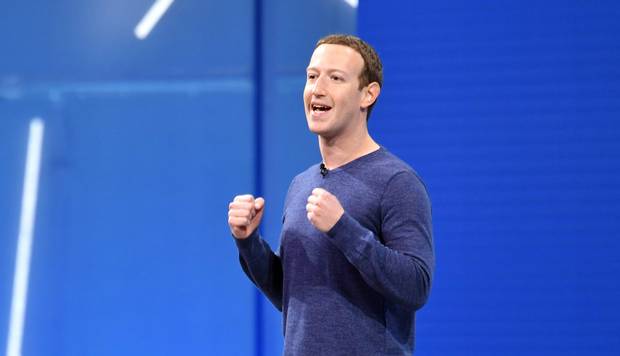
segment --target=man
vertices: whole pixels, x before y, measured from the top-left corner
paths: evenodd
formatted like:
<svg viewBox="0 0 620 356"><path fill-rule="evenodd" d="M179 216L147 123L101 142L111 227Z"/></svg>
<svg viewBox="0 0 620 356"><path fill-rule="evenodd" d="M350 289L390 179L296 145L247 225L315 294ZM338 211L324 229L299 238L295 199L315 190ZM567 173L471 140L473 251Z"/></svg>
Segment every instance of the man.
<svg viewBox="0 0 620 356"><path fill-rule="evenodd" d="M248 276L282 313L285 339L284 355L400 355L413 354L415 312L425 304L429 294L434 267L430 203L423 183L411 168L375 142L368 133L367 119L382 87L382 65L374 49L357 37L345 35L332 35L319 40L310 60L303 97L307 122L310 131L317 134L323 163L311 167L293 179L286 198L279 253L275 254L257 230L264 210L264 200L250 195L238 195L229 206L229 225L239 250L242 268Z"/></svg>

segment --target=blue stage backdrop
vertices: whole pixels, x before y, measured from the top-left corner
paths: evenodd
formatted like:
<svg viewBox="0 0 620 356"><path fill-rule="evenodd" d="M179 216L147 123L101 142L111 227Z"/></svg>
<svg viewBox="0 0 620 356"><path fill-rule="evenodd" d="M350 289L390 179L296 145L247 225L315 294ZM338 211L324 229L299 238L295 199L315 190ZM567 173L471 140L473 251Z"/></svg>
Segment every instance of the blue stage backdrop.
<svg viewBox="0 0 620 356"><path fill-rule="evenodd" d="M379 140L413 165L427 182L432 197L437 266L431 301L418 317L417 347L419 355L620 355L620 85L620 3L613 1L475 1L409 2L361 1L357 32L377 46L385 64L385 87L369 126Z"/></svg>
<svg viewBox="0 0 620 356"><path fill-rule="evenodd" d="M282 334L280 315L259 296L239 267L236 248L226 224L228 203L238 193L264 193L269 203L264 229L276 247L279 217L287 181L303 166L316 160L315 140L306 130L301 101L306 65L316 39L330 32L355 32L356 9L345 2L328 0L293 4L287 1L174 1L148 36L140 41L133 32L154 1L93 0L80 2L62 0L53 2L23 1L6 6L0 14L0 317L0 345L4 353L7 339L29 123L37 116L45 123L39 194L23 340L23 355L268 355L281 353ZM329 14L320 18L307 16L311 12Z"/></svg>
<svg viewBox="0 0 620 356"><path fill-rule="evenodd" d="M133 30L156 0L15 1L0 12L0 349L4 352L7 341L29 124L37 116L45 125L37 210L23 339L23 355L280 355L282 348L281 317L244 276L226 223L228 202L234 195L248 192L266 196L267 206L262 232L274 248L278 246L282 204L290 178L319 159L315 137L307 132L302 103L305 69L315 41L328 32L356 32L376 46L385 64L385 86L369 124L377 141L409 162L427 182L433 203L437 267L430 303L418 315L416 355L613 355L620 353L620 178L620 5L612 1L443 2L439 3L361 1L325 0L306 2L246 0L219 1L174 1L147 37L139 40Z"/></svg>

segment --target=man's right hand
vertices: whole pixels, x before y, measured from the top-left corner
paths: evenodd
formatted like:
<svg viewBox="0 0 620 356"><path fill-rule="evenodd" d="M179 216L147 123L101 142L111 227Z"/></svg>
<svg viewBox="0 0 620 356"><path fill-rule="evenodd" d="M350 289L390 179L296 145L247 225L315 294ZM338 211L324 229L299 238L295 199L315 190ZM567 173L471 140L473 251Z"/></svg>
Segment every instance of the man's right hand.
<svg viewBox="0 0 620 356"><path fill-rule="evenodd" d="M229 226L234 237L238 239L245 239L250 236L260 223L264 210L264 206L265 202L263 198L255 198L251 195L237 195L229 205L228 220Z"/></svg>

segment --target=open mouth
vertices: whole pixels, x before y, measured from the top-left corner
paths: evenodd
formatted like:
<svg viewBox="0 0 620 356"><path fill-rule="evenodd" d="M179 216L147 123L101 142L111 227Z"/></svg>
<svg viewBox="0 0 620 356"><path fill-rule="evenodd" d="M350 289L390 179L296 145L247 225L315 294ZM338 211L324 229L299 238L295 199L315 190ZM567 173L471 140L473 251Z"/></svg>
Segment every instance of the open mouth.
<svg viewBox="0 0 620 356"><path fill-rule="evenodd" d="M318 104L312 104L311 107L313 112L326 112L332 109L331 108L331 107L326 105Z"/></svg>

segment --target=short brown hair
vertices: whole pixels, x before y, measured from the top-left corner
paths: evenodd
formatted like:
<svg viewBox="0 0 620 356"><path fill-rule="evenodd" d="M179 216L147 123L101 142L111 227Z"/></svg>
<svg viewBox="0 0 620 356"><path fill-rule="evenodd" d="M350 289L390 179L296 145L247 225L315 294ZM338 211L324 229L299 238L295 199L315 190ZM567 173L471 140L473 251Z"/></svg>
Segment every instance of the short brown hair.
<svg viewBox="0 0 620 356"><path fill-rule="evenodd" d="M371 83L376 81L382 88L383 78L382 63L375 49L367 43L358 37L352 35L340 34L333 34L321 38L316 44L315 49L321 45L326 44L335 44L350 47L360 54L364 62L364 66L359 76L359 88L360 90ZM367 108L367 121L375 103L376 101Z"/></svg>

